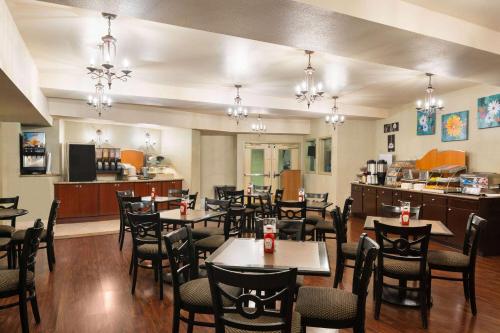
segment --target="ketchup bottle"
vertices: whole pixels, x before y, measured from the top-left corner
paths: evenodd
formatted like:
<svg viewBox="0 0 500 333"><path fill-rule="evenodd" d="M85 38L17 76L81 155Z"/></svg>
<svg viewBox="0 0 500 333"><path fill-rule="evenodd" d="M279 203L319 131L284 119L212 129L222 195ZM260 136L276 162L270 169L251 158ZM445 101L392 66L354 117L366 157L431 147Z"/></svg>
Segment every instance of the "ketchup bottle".
<svg viewBox="0 0 500 333"><path fill-rule="evenodd" d="M408 202L403 202L401 208L401 224L404 225L409 225L410 221L410 203Z"/></svg>
<svg viewBox="0 0 500 333"><path fill-rule="evenodd" d="M187 214L187 210L188 204L187 200L183 199L182 198L180 205L180 213L181 215L185 215Z"/></svg>
<svg viewBox="0 0 500 333"><path fill-rule="evenodd" d="M155 195L156 197L155 193L155 189L156 188L152 187L151 194L151 201L154 201L155 199Z"/></svg>
<svg viewBox="0 0 500 333"><path fill-rule="evenodd" d="M271 225L266 225L264 231L264 252L267 253L274 253L275 247L275 235L273 231L273 229Z"/></svg>

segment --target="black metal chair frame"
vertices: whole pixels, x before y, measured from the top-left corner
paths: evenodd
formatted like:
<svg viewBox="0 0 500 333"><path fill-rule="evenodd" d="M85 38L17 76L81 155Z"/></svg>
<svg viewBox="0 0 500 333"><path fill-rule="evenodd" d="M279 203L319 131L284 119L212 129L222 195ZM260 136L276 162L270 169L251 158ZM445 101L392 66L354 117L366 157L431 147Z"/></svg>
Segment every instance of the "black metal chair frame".
<svg viewBox="0 0 500 333"><path fill-rule="evenodd" d="M420 308L423 327L427 329L428 319L428 302L427 298L428 292L428 266L427 261L428 245L430 240L431 224L419 227L406 227L392 226L380 223L375 220L374 222L376 239L380 247L375 273L374 289L375 303L375 319L379 319L382 300L382 289L386 287L399 290L400 297L403 297L407 291L413 291L418 292L419 296ZM394 274L384 271L384 258L406 262L419 263L419 275L414 275ZM399 286L384 283L383 278L385 276L394 279L399 280ZM408 280L418 282L418 287L410 287L406 285Z"/></svg>
<svg viewBox="0 0 500 333"><path fill-rule="evenodd" d="M231 203L230 200L211 199L207 198L205 201L205 208L204 206L205 211L210 211L219 212L223 211L227 212L229 209ZM220 223L224 221L223 220L224 216L220 216L215 218L209 219L204 221L204 226L207 227L207 223L208 221L217 222L217 227L220 227Z"/></svg>
<svg viewBox="0 0 500 333"><path fill-rule="evenodd" d="M327 202L329 193L325 192L326 193L305 193L304 197L306 202L308 201L323 202ZM326 208L318 208L311 207L307 208L307 211L311 211L320 212L323 219L325 219L326 215Z"/></svg>
<svg viewBox="0 0 500 333"><path fill-rule="evenodd" d="M18 302L0 305L0 310L16 306L19 306L20 316L22 327L22 332L25 333L29 332L29 323L27 307L27 302L31 302L32 311L37 324L41 322L37 301L35 283L34 277L32 284L28 286L27 281L28 271L32 272L33 276L35 272L36 257L39 246L41 233L42 233L44 226L40 219L35 220L34 227L26 229L25 237L23 243L23 248L20 259L19 280L19 286L17 290L9 291L0 293L0 298L12 297L17 295L19 298Z"/></svg>
<svg viewBox="0 0 500 333"><path fill-rule="evenodd" d="M365 332L365 317L366 299L371 276L374 263L377 257L379 250L379 246L375 241L368 237L366 233L362 233L358 244L354 268L352 287L351 292L357 296L357 305L356 318L353 320L324 320L309 318L302 316L302 331L306 332L306 326L326 328L333 328L337 329L353 327L355 333Z"/></svg>
<svg viewBox="0 0 500 333"><path fill-rule="evenodd" d="M337 205L331 212L332 219L334 222L336 233L336 265L334 281L333 288L337 288L339 283L342 281L345 267L352 268L356 266L346 263L346 260L355 260L355 258L346 256L346 255L342 250L342 244L347 243L347 223L344 223L343 218L341 218L340 208Z"/></svg>
<svg viewBox="0 0 500 333"><path fill-rule="evenodd" d="M125 232L130 232L130 228L126 222L127 215L126 217L126 211L125 202L122 198L133 198L133 190L126 190L122 191L116 191L116 195L119 211L120 225L118 241L119 245L120 251L122 251L125 234ZM138 196L137 198L141 199Z"/></svg>
<svg viewBox="0 0 500 333"><path fill-rule="evenodd" d="M185 189L169 189L167 193L168 197L177 197L181 198L184 196L188 196L189 194L189 189L183 190ZM171 202L168 202L167 205L167 209L169 210L179 208L180 204L180 201L175 201Z"/></svg>
<svg viewBox="0 0 500 333"><path fill-rule="evenodd" d="M479 238L481 230L487 222L486 220L472 213L468 219L462 254L469 256L469 265L466 267L453 269L452 267L429 264L428 301L430 306L431 288L431 283L432 279L437 279L451 281L461 281L463 284L465 299L470 302L472 314L475 316L477 313L477 309L475 293L475 266L477 254L477 250L479 242ZM451 272L462 273L462 278L458 278L436 275L432 275L432 270Z"/></svg>
<svg viewBox="0 0 500 333"><path fill-rule="evenodd" d="M230 190L228 191L232 191L236 190L236 186L230 185L221 185L219 186L215 186L215 195L214 197L219 200L224 200L224 192Z"/></svg>
<svg viewBox="0 0 500 333"><path fill-rule="evenodd" d="M306 207L306 201L278 201L276 204L276 213L278 220L301 220L304 225L304 230L305 236L311 236L311 240L315 240L315 229L308 233L305 230L305 225L309 224L306 216L307 212ZM286 228L281 230L286 233L287 232ZM295 233L295 228L290 232Z"/></svg>
<svg viewBox="0 0 500 333"><path fill-rule="evenodd" d="M257 273L249 274L230 271L208 263L207 267L214 309L216 333L225 333L225 327L230 327L244 331L270 331L291 332L294 294L297 272L297 268L271 273ZM225 291L223 286L241 287L244 291L241 295L233 295ZM262 316L277 318L269 323L253 323L252 320L260 318ZM243 322L225 314L238 314L251 322ZM280 310L268 306L280 301ZM230 300L230 305L224 304L223 298ZM247 308L250 301L254 304L254 308ZM252 291L264 291L264 293L252 293Z"/></svg>
<svg viewBox="0 0 500 333"><path fill-rule="evenodd" d="M348 223L351 213L353 201L354 201L352 197L348 197L344 202L344 204L341 216L346 229L347 231L347 227ZM316 229L316 240L321 241L325 241L325 243L327 239L336 239L336 232L335 222L332 216L333 232L330 232L323 230ZM327 236L327 234L331 234L330 233L334 234L335 236Z"/></svg>
<svg viewBox="0 0 500 333"><path fill-rule="evenodd" d="M264 192L265 193L260 193L258 197L259 201L259 206L255 208L255 212L257 217L265 218L268 217L273 217L276 215L275 214L272 203L272 197L270 193Z"/></svg>
<svg viewBox="0 0 500 333"><path fill-rule="evenodd" d="M254 230L254 225L255 209L251 207L247 207L245 204L245 194L244 190L225 190L224 193L224 200L231 200L231 207L246 207L246 230Z"/></svg>

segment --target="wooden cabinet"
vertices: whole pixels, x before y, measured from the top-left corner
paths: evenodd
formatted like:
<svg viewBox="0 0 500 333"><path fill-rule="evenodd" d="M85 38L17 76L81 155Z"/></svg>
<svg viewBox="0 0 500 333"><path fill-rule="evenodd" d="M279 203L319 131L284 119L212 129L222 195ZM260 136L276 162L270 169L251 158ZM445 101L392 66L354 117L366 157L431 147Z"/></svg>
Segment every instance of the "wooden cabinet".
<svg viewBox="0 0 500 333"><path fill-rule="evenodd" d="M398 190L393 190L393 196L392 205L397 206L399 206L402 199L402 191Z"/></svg>
<svg viewBox="0 0 500 333"><path fill-rule="evenodd" d="M355 215L362 215L363 213L363 186L352 184L351 187L351 196L353 200L352 209L352 213Z"/></svg>
<svg viewBox="0 0 500 333"><path fill-rule="evenodd" d="M422 194L420 193L411 192L407 191L403 191L401 196L401 200L406 202L410 202L410 205L414 207L417 206L422 206Z"/></svg>
<svg viewBox="0 0 500 333"><path fill-rule="evenodd" d="M60 185L56 185L55 190L55 198L61 201L61 204L58 213L58 218L71 218L85 216L98 216L98 184L62 184Z"/></svg>
<svg viewBox="0 0 500 333"><path fill-rule="evenodd" d="M464 239L465 235L466 224L470 214L473 213L478 213L479 203L477 200L466 200L455 198L451 198L448 200L447 221L447 226L454 234L454 236L449 238L449 243L453 246L459 248L463 246Z"/></svg>
<svg viewBox="0 0 500 333"><path fill-rule="evenodd" d="M105 183L99 184L99 215L103 216L110 215L119 215L118 204L116 198L116 191L134 190L134 183L123 183L119 182L117 183Z"/></svg>
<svg viewBox="0 0 500 333"><path fill-rule="evenodd" d="M392 205L393 199L393 191L389 189L381 188L376 190L377 196L377 216L383 216L382 206L383 204L388 205Z"/></svg>
<svg viewBox="0 0 500 333"><path fill-rule="evenodd" d="M376 216L377 214L377 197L376 188L370 187L365 187L363 190L363 214L369 216Z"/></svg>

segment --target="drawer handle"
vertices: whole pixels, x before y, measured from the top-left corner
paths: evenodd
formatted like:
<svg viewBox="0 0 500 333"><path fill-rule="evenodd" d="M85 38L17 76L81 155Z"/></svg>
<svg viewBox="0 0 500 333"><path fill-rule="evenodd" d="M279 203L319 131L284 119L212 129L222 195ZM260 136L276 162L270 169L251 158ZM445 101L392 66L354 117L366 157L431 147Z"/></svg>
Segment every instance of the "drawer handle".
<svg viewBox="0 0 500 333"><path fill-rule="evenodd" d="M432 198L431 201L435 201L435 198Z"/></svg>
<svg viewBox="0 0 500 333"><path fill-rule="evenodd" d="M452 211L452 209L450 208L448 208L448 211Z"/></svg>
<svg viewBox="0 0 500 333"><path fill-rule="evenodd" d="M424 207L427 205L425 203L421 205Z"/></svg>

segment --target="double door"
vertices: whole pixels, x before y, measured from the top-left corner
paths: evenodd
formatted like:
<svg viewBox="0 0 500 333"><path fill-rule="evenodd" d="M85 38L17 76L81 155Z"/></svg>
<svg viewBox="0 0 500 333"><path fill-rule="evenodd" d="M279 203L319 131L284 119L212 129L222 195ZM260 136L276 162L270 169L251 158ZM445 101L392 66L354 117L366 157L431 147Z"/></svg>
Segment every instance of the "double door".
<svg viewBox="0 0 500 333"><path fill-rule="evenodd" d="M289 170L300 169L299 148L299 144L259 144L247 143L245 146L244 171L244 185L251 183L255 185L261 185L272 186L273 189L281 188L280 179L280 175L283 170Z"/></svg>

